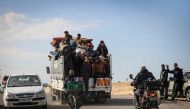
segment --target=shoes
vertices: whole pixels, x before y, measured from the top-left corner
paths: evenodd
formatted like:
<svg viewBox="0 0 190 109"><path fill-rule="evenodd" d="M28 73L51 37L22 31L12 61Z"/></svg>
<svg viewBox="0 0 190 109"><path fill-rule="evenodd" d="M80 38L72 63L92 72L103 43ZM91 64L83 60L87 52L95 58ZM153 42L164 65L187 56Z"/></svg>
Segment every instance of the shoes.
<svg viewBox="0 0 190 109"><path fill-rule="evenodd" d="M172 98L171 101L175 101L175 98Z"/></svg>

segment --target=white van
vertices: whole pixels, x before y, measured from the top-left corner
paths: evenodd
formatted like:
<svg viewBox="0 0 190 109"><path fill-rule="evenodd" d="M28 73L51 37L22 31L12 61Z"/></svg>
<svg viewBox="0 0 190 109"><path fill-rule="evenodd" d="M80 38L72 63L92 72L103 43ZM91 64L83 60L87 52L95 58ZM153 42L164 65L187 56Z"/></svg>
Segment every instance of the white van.
<svg viewBox="0 0 190 109"><path fill-rule="evenodd" d="M8 77L10 78L7 81L7 85L6 83L3 96L4 106L5 108L18 107L40 107L43 109L47 109L47 100L46 95L44 90L43 85L39 77L40 76L34 75L13 75Z"/></svg>

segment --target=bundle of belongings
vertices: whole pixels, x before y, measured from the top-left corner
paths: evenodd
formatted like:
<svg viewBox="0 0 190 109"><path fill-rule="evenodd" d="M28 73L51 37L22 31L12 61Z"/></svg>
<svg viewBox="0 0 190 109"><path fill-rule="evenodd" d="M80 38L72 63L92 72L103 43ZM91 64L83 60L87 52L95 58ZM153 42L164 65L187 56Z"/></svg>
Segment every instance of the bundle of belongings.
<svg viewBox="0 0 190 109"><path fill-rule="evenodd" d="M95 78L104 77L109 77L110 75L110 63L108 57L108 51L104 41L101 41L96 50L94 50L94 46L92 42L92 39L83 38L82 39L80 34L77 34L77 37L75 38L72 37L72 35L70 35L68 31L65 31L65 36L63 37L57 37L53 38L50 44L51 44L54 49L53 51L50 51L50 55L48 55L48 56L50 60L53 58L55 59L53 60L58 60L62 55L64 58L64 62L65 76L69 76L69 72L70 70L74 70L76 76L82 76L84 79L84 81L88 81L88 78L91 77Z"/></svg>

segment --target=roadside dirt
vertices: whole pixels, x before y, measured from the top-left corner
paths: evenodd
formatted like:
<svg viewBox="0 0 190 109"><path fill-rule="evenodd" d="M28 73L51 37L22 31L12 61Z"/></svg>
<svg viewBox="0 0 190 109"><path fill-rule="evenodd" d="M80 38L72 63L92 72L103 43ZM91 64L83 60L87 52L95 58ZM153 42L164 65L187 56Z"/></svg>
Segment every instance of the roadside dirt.
<svg viewBox="0 0 190 109"><path fill-rule="evenodd" d="M112 86L112 95L133 95L133 87L129 84L131 83L124 82L120 82L118 83L113 83Z"/></svg>

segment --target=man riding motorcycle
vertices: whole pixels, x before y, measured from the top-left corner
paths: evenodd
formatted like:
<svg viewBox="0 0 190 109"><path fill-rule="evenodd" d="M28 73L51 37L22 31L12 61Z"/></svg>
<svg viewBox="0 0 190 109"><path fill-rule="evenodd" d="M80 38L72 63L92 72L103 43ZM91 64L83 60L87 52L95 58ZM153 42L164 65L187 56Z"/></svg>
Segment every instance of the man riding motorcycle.
<svg viewBox="0 0 190 109"><path fill-rule="evenodd" d="M134 83L134 85L136 89L136 91L134 91L135 99L136 97L137 106L141 106L140 105L139 97L143 94L144 90L144 86L145 80L149 79L149 78L153 80L155 80L155 78L152 73L147 70L145 66L142 66L140 71L136 76L134 80L135 85Z"/></svg>

